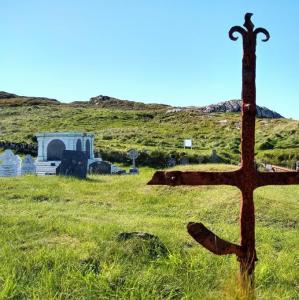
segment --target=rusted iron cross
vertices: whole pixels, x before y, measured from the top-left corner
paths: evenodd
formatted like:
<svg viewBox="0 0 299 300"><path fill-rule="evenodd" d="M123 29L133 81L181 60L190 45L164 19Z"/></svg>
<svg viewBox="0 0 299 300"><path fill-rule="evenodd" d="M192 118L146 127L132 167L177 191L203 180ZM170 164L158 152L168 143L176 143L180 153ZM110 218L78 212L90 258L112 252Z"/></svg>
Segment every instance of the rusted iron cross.
<svg viewBox="0 0 299 300"><path fill-rule="evenodd" d="M241 236L241 241L240 245L231 243L220 238L209 230L201 223L189 223L187 227L190 235L199 243L210 251L219 255L232 254L236 254L240 263L240 271L243 278L248 278L252 282L254 267L257 259L255 247L255 219L253 193L256 188L268 185L282 185L299 184L299 172L269 173L261 172L257 171L254 158L255 130L256 106L256 89L255 85L256 65L256 38L259 33L263 33L265 36L264 42L268 41L270 36L267 30L263 28L256 28L254 31L254 25L251 21L252 13L246 13L244 27L236 26L232 27L229 32L230 39L237 40L234 34L238 33L242 36L243 40L242 81L242 114L241 167L235 171L223 172L189 172L175 171L167 172L159 171L155 173L149 184L154 185L168 185L172 186L185 185L197 186L198 185L230 185L238 187L242 191L240 218Z"/></svg>

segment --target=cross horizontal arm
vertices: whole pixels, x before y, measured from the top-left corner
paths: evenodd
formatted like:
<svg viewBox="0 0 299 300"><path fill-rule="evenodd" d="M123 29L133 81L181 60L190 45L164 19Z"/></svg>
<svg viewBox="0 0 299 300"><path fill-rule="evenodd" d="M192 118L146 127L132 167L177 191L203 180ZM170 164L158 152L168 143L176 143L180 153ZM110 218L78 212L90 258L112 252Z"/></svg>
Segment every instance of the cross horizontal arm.
<svg viewBox="0 0 299 300"><path fill-rule="evenodd" d="M196 223L190 222L187 227L189 234L199 243L204 247L213 253L218 255L235 254L239 257L245 257L245 251L241 246L231 243L220 238L208 229L201 223Z"/></svg>
<svg viewBox="0 0 299 300"><path fill-rule="evenodd" d="M299 184L299 172L276 172L278 173L272 172L267 173L265 172L258 172L257 175L257 187L259 187L269 185L288 185Z"/></svg>
<svg viewBox="0 0 299 300"><path fill-rule="evenodd" d="M148 184L151 185L169 185L173 186L184 185L230 185L240 187L241 185L241 173L240 169L235 171L223 172L206 172L200 171L202 172L186 171L169 171L171 172L157 171L151 180Z"/></svg>

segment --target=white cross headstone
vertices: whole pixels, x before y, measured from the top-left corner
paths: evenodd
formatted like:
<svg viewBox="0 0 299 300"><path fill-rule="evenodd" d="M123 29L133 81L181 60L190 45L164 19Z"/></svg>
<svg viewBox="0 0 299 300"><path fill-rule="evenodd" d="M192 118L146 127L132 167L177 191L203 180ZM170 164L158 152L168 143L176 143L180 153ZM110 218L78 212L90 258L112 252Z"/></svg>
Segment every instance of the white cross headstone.
<svg viewBox="0 0 299 300"><path fill-rule="evenodd" d="M36 169L35 162L31 155L26 155L22 163L21 172L22 175L27 174L34 174L36 173Z"/></svg>
<svg viewBox="0 0 299 300"><path fill-rule="evenodd" d="M132 158L132 168L134 169L136 168L135 163L136 160L138 156L138 151L134 149L130 149L128 152L128 155L131 160Z"/></svg>
<svg viewBox="0 0 299 300"><path fill-rule="evenodd" d="M128 157L132 159L132 166L129 171L129 174L134 175L134 174L138 174L139 172L138 168L136 168L135 162L137 158L139 155L137 150L133 149L132 149L128 151Z"/></svg>

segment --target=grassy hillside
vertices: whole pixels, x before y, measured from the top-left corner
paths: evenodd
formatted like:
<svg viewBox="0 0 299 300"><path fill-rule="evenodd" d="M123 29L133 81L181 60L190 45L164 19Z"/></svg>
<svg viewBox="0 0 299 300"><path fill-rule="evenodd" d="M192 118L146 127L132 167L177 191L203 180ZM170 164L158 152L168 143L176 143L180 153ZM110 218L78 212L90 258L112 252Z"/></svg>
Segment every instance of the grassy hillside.
<svg viewBox="0 0 299 300"><path fill-rule="evenodd" d="M33 143L35 132L54 131L87 131L96 133L95 147L104 152L125 151L132 147L147 151L156 151L164 153L180 152L192 156L210 155L212 149L216 149L222 158L230 162L237 163L239 159L240 129L239 130L240 115L235 113L222 113L204 114L197 111L184 111L167 113L167 109L145 110L133 110L100 108L96 106L61 105L8 107L4 105L0 109L0 140L18 142ZM299 159L299 122L287 119L257 119L256 144L257 160L290 166L294 161ZM194 150L183 150L182 143L184 138L193 138ZM226 124L222 121L227 120Z"/></svg>
<svg viewBox="0 0 299 300"><path fill-rule="evenodd" d="M38 178L29 176L14 178L0 178L1 189L0 194L0 299L197 299L244 299L238 290L236 283L238 264L234 256L219 257L209 253L195 242L186 232L186 224L190 221L202 221L205 225L224 238L234 242L239 241L239 191L231 187L184 187L146 186L154 170L146 168L141 170L141 176L94 176L85 181L59 177L48 177ZM298 299L298 289L299 277L298 269L299 235L298 222L299 208L298 204L299 186L259 188L255 193L256 215L256 236L258 261L256 269L256 299ZM153 246L150 242L138 239L123 241L117 239L118 233L131 231L143 231L156 235L167 248L167 252L154 251ZM200 169L231 169L231 166L207 165Z"/></svg>

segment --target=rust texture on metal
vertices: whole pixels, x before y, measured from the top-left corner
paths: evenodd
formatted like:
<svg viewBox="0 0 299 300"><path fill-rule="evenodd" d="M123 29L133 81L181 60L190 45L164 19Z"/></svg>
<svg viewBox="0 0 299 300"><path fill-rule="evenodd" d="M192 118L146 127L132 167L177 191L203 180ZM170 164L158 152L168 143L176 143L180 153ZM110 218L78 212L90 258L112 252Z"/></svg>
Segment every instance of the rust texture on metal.
<svg viewBox="0 0 299 300"><path fill-rule="evenodd" d="M241 246L231 243L220 238L208 229L201 223L190 222L187 226L188 232L195 240L207 249L217 255L235 254L239 257L245 257L246 254L244 250Z"/></svg>
<svg viewBox="0 0 299 300"><path fill-rule="evenodd" d="M275 172L293 172L296 170L288 168L275 165L270 166L272 167L272 171Z"/></svg>
<svg viewBox="0 0 299 300"><path fill-rule="evenodd" d="M267 30L263 28L255 28L251 21L252 13L246 13L244 27L236 26L232 27L229 32L229 38L235 41L239 38L234 35L237 33L241 35L243 39L242 82L242 122L241 145L241 166L237 171L223 172L189 172L173 171L167 172L159 171L155 173L149 184L154 185L168 185L172 186L185 185L230 185L238 187L241 191L242 195L241 200L240 223L241 231L241 241L240 246L228 242L221 239L209 230L202 223L189 223L188 228L189 234L198 242L203 246L214 253L219 255L226 254L236 254L240 263L240 268L241 274L251 278L254 270L255 262L257 260L255 246L255 217L253 197L253 193L256 188L267 185L278 185L299 184L299 172L284 172L274 173L258 172L255 165L254 157L255 135L256 101L256 88L255 84L256 70L256 39L258 34L261 33L265 35L264 42L268 41L270 36Z"/></svg>

